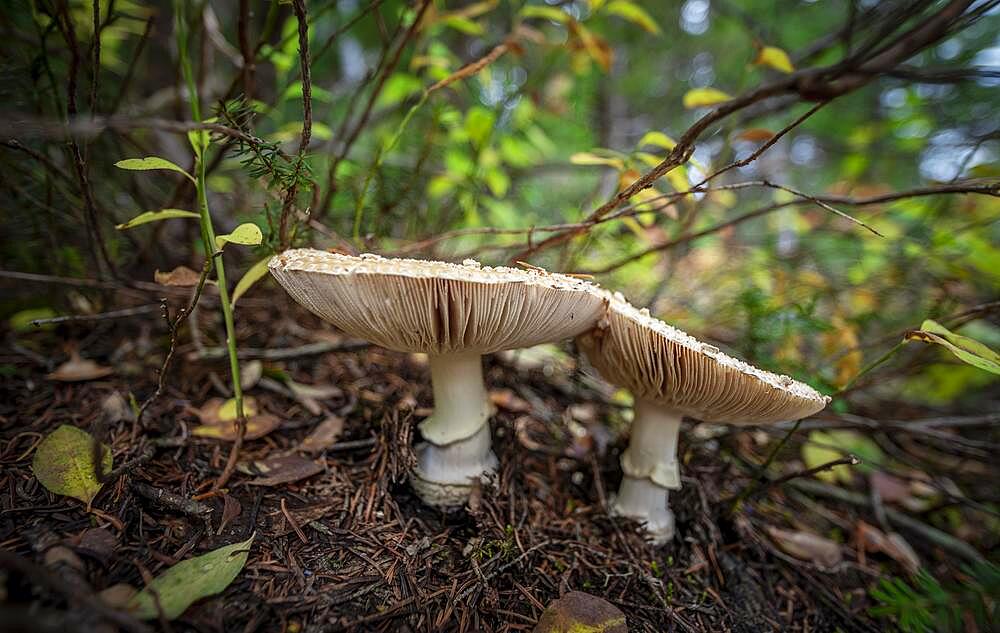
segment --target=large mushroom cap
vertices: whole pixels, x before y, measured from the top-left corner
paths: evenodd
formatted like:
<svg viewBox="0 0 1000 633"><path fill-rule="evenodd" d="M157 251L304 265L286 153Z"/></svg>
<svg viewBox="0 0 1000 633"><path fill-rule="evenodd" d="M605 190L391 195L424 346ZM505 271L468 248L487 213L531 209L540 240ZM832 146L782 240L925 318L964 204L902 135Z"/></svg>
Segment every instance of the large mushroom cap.
<svg viewBox="0 0 1000 633"><path fill-rule="evenodd" d="M311 249L293 249L273 258L270 264L271 273L300 304L347 333L397 351L443 354L462 352L494 353L572 337L594 326L603 313L605 298L593 284L568 276L543 271L484 267L470 260L460 265L434 261L384 258L376 255L347 256Z"/></svg>
<svg viewBox="0 0 1000 633"><path fill-rule="evenodd" d="M634 396L654 402L703 421L756 424L804 418L823 409L829 400L809 386L789 377L764 371L732 357L649 315L648 310L639 310L617 295L609 296L607 315L595 329L577 338L592 363L605 378L632 391Z"/></svg>

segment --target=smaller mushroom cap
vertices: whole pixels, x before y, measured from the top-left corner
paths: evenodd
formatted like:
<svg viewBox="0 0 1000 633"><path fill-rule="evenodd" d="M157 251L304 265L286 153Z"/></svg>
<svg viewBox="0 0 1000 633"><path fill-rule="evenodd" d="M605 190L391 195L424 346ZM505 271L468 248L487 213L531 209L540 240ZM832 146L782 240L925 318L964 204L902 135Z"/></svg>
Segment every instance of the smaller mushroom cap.
<svg viewBox="0 0 1000 633"><path fill-rule="evenodd" d="M269 266L273 276L300 304L347 333L397 351L443 354L463 352L491 353L570 338L594 326L603 313L606 297L593 284L568 276L537 270L483 267L470 259L461 264L409 259L393 259L369 254L350 256L311 249L293 249L273 258Z"/></svg>
<svg viewBox="0 0 1000 633"><path fill-rule="evenodd" d="M617 293L609 296L607 316L594 329L577 338L592 363L607 380L629 389L633 395L703 421L743 424L756 424L803 418L822 410L830 399L810 387L787 376L771 373L729 356L650 315L647 309L638 310Z"/></svg>

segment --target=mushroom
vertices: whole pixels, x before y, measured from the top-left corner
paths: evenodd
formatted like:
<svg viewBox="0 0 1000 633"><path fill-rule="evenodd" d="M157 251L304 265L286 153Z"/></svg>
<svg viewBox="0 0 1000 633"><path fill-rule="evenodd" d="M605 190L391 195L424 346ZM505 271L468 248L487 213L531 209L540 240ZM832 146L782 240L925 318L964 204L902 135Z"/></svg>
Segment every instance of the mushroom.
<svg viewBox="0 0 1000 633"><path fill-rule="evenodd" d="M668 504L669 491L681 487L677 458L677 440L682 416L690 416L704 421L754 425L803 418L824 408L830 399L803 383L759 369L723 353L717 348L704 343L632 306L619 294L610 295L606 317L592 330L578 337L578 342L592 364L608 380L630 390L635 400L630 442L621 459L624 477L612 507L613 513L643 521L655 543L661 544L674 538L674 518Z"/></svg>
<svg viewBox="0 0 1000 633"><path fill-rule="evenodd" d="M446 507L465 503L476 480L496 470L497 459L492 450L488 421L493 411L483 379L481 355L570 338L593 327L604 311L605 297L594 285L572 277L535 270L484 267L469 259L460 264L407 259L391 259L369 254L350 256L309 249L294 249L273 258L269 266L273 276L300 304L345 332L396 351L428 353L435 409L419 426L425 442L416 446L417 462L410 484L428 505Z"/></svg>

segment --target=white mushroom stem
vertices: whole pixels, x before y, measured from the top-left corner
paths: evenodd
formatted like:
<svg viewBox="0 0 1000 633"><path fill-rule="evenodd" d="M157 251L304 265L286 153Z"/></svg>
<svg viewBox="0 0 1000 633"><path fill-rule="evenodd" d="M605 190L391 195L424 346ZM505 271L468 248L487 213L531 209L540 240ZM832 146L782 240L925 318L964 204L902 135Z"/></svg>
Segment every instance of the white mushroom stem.
<svg viewBox="0 0 1000 633"><path fill-rule="evenodd" d="M495 472L497 460L491 449L491 438L488 421L493 411L483 379L481 356L477 352L429 356L435 409L433 415L420 424L420 430L426 442L416 447L418 462L412 481L415 490L426 504L438 506L457 506L465 503L476 480L481 478L483 474Z"/></svg>
<svg viewBox="0 0 1000 633"><path fill-rule="evenodd" d="M629 445L621 460L624 476L612 509L613 513L645 522L647 530L657 544L662 544L672 539L674 534L674 518L668 504L669 490L680 488L679 470L677 462L677 444L682 415L649 401L637 399L635 405Z"/></svg>

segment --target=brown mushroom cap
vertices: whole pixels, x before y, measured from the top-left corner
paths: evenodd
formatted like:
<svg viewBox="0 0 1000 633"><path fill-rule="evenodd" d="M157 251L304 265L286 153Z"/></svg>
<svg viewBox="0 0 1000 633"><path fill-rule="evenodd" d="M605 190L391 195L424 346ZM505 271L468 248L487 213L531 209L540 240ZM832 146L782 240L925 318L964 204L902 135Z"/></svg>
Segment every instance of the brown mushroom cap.
<svg viewBox="0 0 1000 633"><path fill-rule="evenodd" d="M733 358L706 344L632 306L619 295L609 296L608 314L595 329L577 338L591 362L606 379L630 390L636 398L642 398L704 421L744 424L757 424L802 418L822 410L830 400L809 386L786 376L770 373Z"/></svg>
<svg viewBox="0 0 1000 633"><path fill-rule="evenodd" d="M311 249L293 249L273 258L269 266L274 277L300 304L347 333L397 351L443 354L462 352L493 353L572 337L594 326L603 313L606 299L593 284L568 276L543 271L484 267L469 260L462 264L406 259L393 259L372 255L348 256Z"/></svg>

